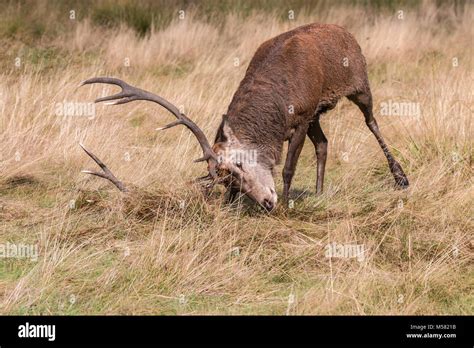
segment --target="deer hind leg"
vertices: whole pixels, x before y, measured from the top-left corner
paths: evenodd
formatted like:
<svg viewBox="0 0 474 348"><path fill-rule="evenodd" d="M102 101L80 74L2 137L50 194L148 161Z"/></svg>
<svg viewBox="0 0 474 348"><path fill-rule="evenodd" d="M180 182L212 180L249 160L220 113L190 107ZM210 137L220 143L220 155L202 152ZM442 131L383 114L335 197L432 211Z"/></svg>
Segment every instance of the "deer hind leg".
<svg viewBox="0 0 474 348"><path fill-rule="evenodd" d="M320 114L318 114L313 122L309 126L307 134L310 139L314 145L317 159L317 170L316 191L317 196L323 193L323 184L324 180L325 168L327 156L327 150L328 142L321 128L320 123Z"/></svg>
<svg viewBox="0 0 474 348"><path fill-rule="evenodd" d="M293 178L296 167L297 162L304 144L306 134L308 127L307 125L302 125L297 128L295 132L290 139L288 143L288 151L285 163L282 174L284 186L283 191L283 198L284 202L288 202L290 186Z"/></svg>
<svg viewBox="0 0 474 348"><path fill-rule="evenodd" d="M370 130L376 138L380 146L384 153L389 165L390 170L395 180L397 186L401 188L405 188L409 186L409 182L402 168L398 162L394 159L385 142L384 141L375 119L373 115L372 108L372 99L370 91L366 93L359 93L354 95L348 96L348 99L355 103L360 109L364 115L366 124Z"/></svg>

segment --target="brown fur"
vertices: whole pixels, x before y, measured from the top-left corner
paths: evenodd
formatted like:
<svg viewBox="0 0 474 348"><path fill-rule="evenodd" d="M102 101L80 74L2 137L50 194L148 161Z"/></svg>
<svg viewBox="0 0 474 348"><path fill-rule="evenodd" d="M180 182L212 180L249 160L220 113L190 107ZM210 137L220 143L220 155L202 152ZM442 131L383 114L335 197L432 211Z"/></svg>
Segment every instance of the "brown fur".
<svg viewBox="0 0 474 348"><path fill-rule="evenodd" d="M368 84L365 60L357 43L351 34L338 25L310 24L285 33L263 43L256 52L239 87L234 96L227 112L227 119L236 136L243 142L257 143L266 154L279 162L283 142L288 139L293 129L303 122L309 122L314 118L316 109L327 110L333 108L340 97L368 90ZM345 67L342 60L347 57L350 66ZM289 114L289 108L293 104L294 114Z"/></svg>
<svg viewBox="0 0 474 348"><path fill-rule="evenodd" d="M240 193L245 194L269 211L275 207L278 199L273 176L273 168L280 160L283 142L288 141L288 150L283 171L283 198L287 201L291 183L306 136L313 142L317 159L317 174L316 193L322 193L328 142L319 123L319 116L334 107L339 99L345 96L357 105L364 115L366 123L378 142L386 157L391 171L399 188L408 186L408 181L399 163L395 161L383 139L372 113L372 98L368 82L366 64L360 48L355 39L344 29L336 25L310 24L282 34L262 44L249 64L246 74L234 96L216 134L214 146L210 145L202 130L175 106L160 96L132 86L119 79L107 77L97 77L84 81L80 84L104 83L120 86L122 91L115 95L99 98L96 102L108 101L118 105L136 100L148 100L163 106L178 119L160 129L166 129L183 124L196 136L204 155L196 161L207 161L209 174L198 179L205 182L205 192L217 182L228 186L230 201ZM82 149L101 167L101 172L84 171L88 173L107 179L123 192L129 191L97 157L81 144Z"/></svg>
<svg viewBox="0 0 474 348"><path fill-rule="evenodd" d="M353 36L340 26L325 24L310 24L291 30L265 42L259 47L248 67L246 74L233 97L216 137L216 142L221 142L226 140L222 130L225 121L241 143L259 148L259 161L272 167L279 162L284 141L289 140L289 153L283 174L285 185L284 196L287 196L296 163L306 135L310 137L315 146L318 159L318 174L322 172L318 181L318 192L322 190L327 141L319 125L319 115L335 107L338 100L346 96L360 107L371 130L376 136L388 160L395 177L403 184L408 183L401 168L391 156L382 139L372 115L372 102L365 60L360 47ZM292 107L294 112L289 112Z"/></svg>

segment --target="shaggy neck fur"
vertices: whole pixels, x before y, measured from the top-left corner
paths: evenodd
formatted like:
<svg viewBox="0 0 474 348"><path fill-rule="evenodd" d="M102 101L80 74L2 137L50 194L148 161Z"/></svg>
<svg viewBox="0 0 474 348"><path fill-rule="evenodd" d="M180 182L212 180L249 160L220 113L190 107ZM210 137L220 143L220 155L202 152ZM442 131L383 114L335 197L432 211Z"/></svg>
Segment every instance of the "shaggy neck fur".
<svg viewBox="0 0 474 348"><path fill-rule="evenodd" d="M224 118L221 127L226 123L240 143L246 147L258 150L259 162L268 166L272 167L280 161L283 143L285 139L286 129L286 109L283 96L279 95L272 87L272 83L265 81L247 81L244 79L241 84L230 105L227 114Z"/></svg>

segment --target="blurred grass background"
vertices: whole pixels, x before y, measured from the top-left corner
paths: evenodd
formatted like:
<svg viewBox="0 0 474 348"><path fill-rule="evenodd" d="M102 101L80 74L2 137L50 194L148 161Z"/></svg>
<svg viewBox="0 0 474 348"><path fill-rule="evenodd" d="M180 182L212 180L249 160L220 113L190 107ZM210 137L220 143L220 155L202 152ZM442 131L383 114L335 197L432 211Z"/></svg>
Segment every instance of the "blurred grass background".
<svg viewBox="0 0 474 348"><path fill-rule="evenodd" d="M322 16L341 7L356 6L363 9L367 20L373 20L376 14L392 13L399 9L413 9L418 7L422 4L423 0L312 0L258 0L254 1L242 0L203 0L199 1L181 0L117 0L86 0L82 1L66 0L62 1L32 0L0 0L0 38L13 38L26 42L47 38L51 39L72 30L70 15L70 11L75 11L75 19L80 21L90 17L94 25L109 28L117 28L124 24L133 29L140 35L145 35L150 32L152 27L159 30L168 26L180 10L195 12L195 17L213 24L221 24L229 13L237 13L244 18L257 12L278 13L281 20L287 20L288 11L308 13L317 12ZM461 11L468 0L437 0L431 2L440 7L447 5L452 6L455 11Z"/></svg>

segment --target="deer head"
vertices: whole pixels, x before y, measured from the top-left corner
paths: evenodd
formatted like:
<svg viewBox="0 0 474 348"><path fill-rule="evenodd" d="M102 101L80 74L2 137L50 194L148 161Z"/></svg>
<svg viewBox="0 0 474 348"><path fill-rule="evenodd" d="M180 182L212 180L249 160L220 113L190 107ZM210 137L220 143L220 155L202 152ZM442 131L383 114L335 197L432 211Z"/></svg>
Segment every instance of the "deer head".
<svg viewBox="0 0 474 348"><path fill-rule="evenodd" d="M145 100L157 103L173 114L177 120L156 130L164 130L179 125L184 125L193 133L200 145L203 153L202 157L193 162L200 162L207 161L208 174L198 179L200 183L206 186L209 191L216 183L224 185L231 190L240 192L259 204L267 210L272 210L276 204L277 198L271 167L259 162L257 150L244 145L235 136L224 120L221 126L223 134L222 141L216 142L212 147L202 130L190 119L179 111L177 107L163 98L147 91L131 86L125 82L116 78L98 77L83 81L80 86L96 83L103 83L116 85L123 89L120 93L95 100L96 103L105 101L109 105L118 105L137 100ZM83 171L85 173L94 175L110 180L120 191L127 191L127 189L98 158L81 144L84 150L101 168L103 172Z"/></svg>
<svg viewBox="0 0 474 348"><path fill-rule="evenodd" d="M217 168L219 177L226 187L230 189L231 194L238 192L245 194L254 201L257 202L267 210L272 210L276 204L277 198L273 176L273 171L274 163L266 158L256 145L252 144L248 144L239 140L235 135L228 123L225 114L218 131L213 149L218 158Z"/></svg>

